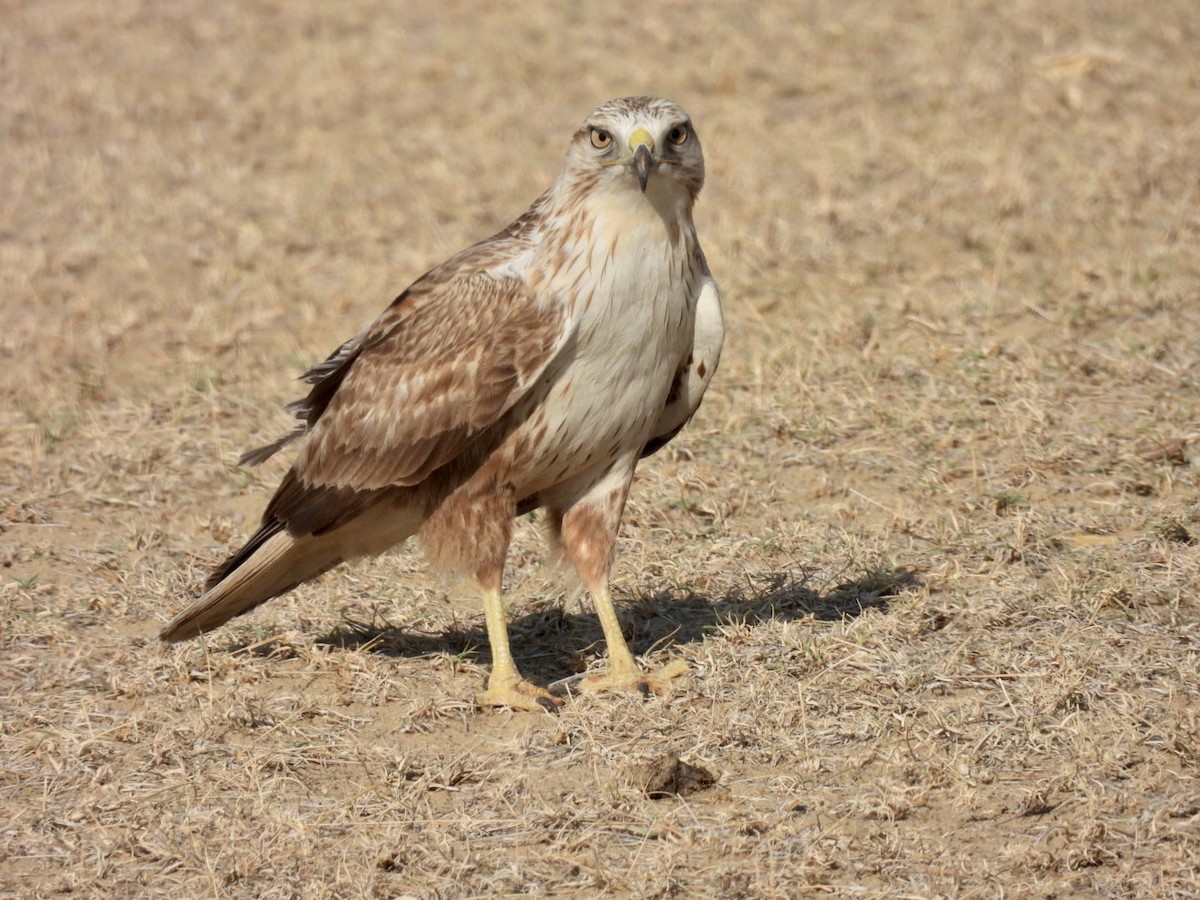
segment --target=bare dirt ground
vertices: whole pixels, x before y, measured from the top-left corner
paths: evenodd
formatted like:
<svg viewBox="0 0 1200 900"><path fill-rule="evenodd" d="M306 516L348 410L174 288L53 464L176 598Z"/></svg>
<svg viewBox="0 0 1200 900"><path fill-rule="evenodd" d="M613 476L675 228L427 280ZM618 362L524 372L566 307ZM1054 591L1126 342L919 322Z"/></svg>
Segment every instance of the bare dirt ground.
<svg viewBox="0 0 1200 900"><path fill-rule="evenodd" d="M1200 424L1200 13L1194 3L766 2L746 8L678 2L552 5L92 2L0 3L0 352L0 891L13 896L448 897L522 894L657 897L1195 896L1200 890ZM489 662L479 604L429 572L414 548L328 576L195 643L164 649L153 635L225 552L247 535L287 460L250 472L233 466L239 452L276 435L299 373L367 321L428 266L507 223L553 179L570 133L597 102L633 92L669 95L693 112L710 165L698 226L726 299L730 331L720 376L690 430L640 471L622 537L616 580L636 652L688 660L691 673L669 699L575 698L556 716L473 710ZM569 584L544 565L537 523L521 523L509 575L518 663L542 684L603 663L597 622ZM717 778L681 797L647 784L671 754Z"/></svg>

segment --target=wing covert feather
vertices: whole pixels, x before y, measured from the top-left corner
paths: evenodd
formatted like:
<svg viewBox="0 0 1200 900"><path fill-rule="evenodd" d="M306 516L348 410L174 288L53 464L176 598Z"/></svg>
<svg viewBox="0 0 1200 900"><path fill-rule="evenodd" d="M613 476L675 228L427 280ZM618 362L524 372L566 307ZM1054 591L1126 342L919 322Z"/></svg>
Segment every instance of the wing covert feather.
<svg viewBox="0 0 1200 900"><path fill-rule="evenodd" d="M526 393L567 343L570 331L560 308L538 303L521 279L476 272L423 284L420 280L371 327L310 430L292 469L300 483L368 491L387 487L415 485L462 452L476 435L496 422Z"/></svg>

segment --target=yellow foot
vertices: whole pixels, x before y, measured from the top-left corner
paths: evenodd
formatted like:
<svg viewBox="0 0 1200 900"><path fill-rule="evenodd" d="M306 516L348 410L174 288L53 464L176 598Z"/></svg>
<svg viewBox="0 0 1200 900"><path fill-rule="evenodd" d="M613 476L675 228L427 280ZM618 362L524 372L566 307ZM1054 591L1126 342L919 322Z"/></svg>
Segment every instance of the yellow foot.
<svg viewBox="0 0 1200 900"><path fill-rule="evenodd" d="M672 689L672 680L688 672L688 664L683 660L677 659L663 667L648 673L643 673L635 666L614 668L604 675L586 676L580 683L577 689L582 693L596 693L614 691L637 692L647 697L651 695L662 696L669 694Z"/></svg>
<svg viewBox="0 0 1200 900"><path fill-rule="evenodd" d="M562 703L545 690L518 677L513 679L491 680L486 691L475 698L476 705L483 707L506 707L518 710L556 712Z"/></svg>

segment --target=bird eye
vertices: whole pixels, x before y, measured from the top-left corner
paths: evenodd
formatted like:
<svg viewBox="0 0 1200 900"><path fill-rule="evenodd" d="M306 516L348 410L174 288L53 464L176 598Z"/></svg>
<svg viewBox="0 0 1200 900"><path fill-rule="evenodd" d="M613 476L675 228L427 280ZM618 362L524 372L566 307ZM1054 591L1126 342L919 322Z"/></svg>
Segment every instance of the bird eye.
<svg viewBox="0 0 1200 900"><path fill-rule="evenodd" d="M687 142L689 135L689 131L685 123L672 128L668 134L667 138L669 143L675 146L681 146Z"/></svg>
<svg viewBox="0 0 1200 900"><path fill-rule="evenodd" d="M610 132L600 129L592 128L590 134L591 144L597 149L606 149L612 144L612 138Z"/></svg>

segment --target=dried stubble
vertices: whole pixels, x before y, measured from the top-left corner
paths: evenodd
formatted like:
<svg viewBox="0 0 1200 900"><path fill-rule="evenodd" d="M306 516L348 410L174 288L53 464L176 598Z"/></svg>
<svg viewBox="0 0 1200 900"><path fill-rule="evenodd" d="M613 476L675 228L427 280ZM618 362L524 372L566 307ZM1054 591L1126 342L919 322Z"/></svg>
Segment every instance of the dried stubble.
<svg viewBox="0 0 1200 900"><path fill-rule="evenodd" d="M1199 266L1197 18L1189 3L962 9L911 0L893 5L760 3L757 14L671 3L623 10L395 9L363 5L160 9L133 3L33 5L10 11L0 90L7 169L0 236L2 587L1 885L12 894L306 896L496 893L765 896L831 891L876 895L1194 895L1200 834L1200 699L1197 695ZM151 637L164 615L249 527L281 470L235 471L236 452L277 431L293 377L430 264L508 220L548 181L574 120L602 98L653 89L693 110L711 158L699 223L733 326L721 373L701 414L675 448L643 467L628 512L616 570L636 650L685 655L694 674L669 701L579 697L557 717L478 713L467 705L487 666L481 612L406 551L322 580L195 645L164 651ZM513 551L514 641L525 672L547 684L594 663L600 629L541 562L538 528L522 525ZM672 754L721 776L719 785L681 799L650 799L635 774Z"/></svg>

